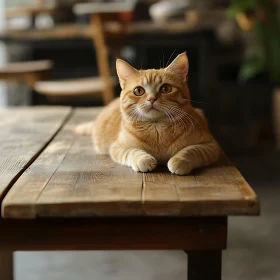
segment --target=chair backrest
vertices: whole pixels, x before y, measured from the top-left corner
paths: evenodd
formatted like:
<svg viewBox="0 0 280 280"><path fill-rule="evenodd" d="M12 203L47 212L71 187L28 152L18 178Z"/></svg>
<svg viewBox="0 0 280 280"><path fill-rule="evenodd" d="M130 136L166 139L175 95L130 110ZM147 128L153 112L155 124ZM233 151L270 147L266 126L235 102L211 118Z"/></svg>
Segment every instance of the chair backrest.
<svg viewBox="0 0 280 280"><path fill-rule="evenodd" d="M102 78L104 82L104 90L102 94L103 101L105 105L109 103L114 97L114 84L113 86L110 70L109 54L108 47L106 43L105 38L104 25L105 19L104 15L99 14L95 13L90 15L90 19L92 28L92 37L95 48L99 74Z"/></svg>
<svg viewBox="0 0 280 280"><path fill-rule="evenodd" d="M123 13L132 12L136 4L136 0L126 0L119 3L115 2L109 3L90 3L78 4L74 6L74 12L79 15L89 15L92 29L92 37L95 47L98 67L99 73L103 80L105 84L105 88L103 94L102 93L104 104L108 104L114 97L114 87L111 76L110 69L108 46L105 39L104 23L107 21L118 21L120 24L118 29L114 34L114 47L115 51L119 52L121 47L121 42L123 41L124 33L124 25L120 20L120 15Z"/></svg>

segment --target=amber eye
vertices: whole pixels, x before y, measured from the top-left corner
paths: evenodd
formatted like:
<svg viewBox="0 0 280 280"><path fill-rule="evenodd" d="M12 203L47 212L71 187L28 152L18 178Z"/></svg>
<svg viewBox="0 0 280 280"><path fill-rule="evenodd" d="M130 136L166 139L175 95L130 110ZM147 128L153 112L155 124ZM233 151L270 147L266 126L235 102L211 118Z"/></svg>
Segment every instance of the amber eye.
<svg viewBox="0 0 280 280"><path fill-rule="evenodd" d="M163 84L160 88L160 92L164 94L170 93L172 91L172 87L171 86L167 84Z"/></svg>
<svg viewBox="0 0 280 280"><path fill-rule="evenodd" d="M136 87L133 91L134 95L138 96L142 96L145 92L144 88L142 87Z"/></svg>

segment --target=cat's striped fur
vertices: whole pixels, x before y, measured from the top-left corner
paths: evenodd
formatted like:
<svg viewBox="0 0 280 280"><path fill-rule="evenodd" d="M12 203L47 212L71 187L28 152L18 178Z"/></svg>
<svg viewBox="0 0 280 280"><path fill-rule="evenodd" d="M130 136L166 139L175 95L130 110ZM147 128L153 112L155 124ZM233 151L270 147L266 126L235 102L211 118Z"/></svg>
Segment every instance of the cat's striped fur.
<svg viewBox="0 0 280 280"><path fill-rule="evenodd" d="M104 109L93 124L82 125L77 128L77 132L82 133L86 130L91 132L96 152L104 154L110 154L111 158L118 163L132 167L136 171L146 172L153 170L157 164L166 164L171 172L180 175L188 174L195 168L208 165L216 161L219 155L219 147L210 133L204 116L201 110L193 108L190 102L189 90L186 84L188 69L188 59L184 52L176 57L174 61L166 68L161 69L137 70L124 61L117 59L117 70L122 90L120 98L115 100ZM141 96L135 95L135 87L141 87Z"/></svg>

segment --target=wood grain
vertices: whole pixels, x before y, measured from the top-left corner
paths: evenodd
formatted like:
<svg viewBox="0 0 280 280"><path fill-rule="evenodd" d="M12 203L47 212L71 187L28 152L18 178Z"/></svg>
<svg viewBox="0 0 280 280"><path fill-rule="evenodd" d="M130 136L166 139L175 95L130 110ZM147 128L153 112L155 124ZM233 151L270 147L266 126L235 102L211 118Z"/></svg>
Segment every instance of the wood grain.
<svg viewBox="0 0 280 280"><path fill-rule="evenodd" d="M222 153L220 160L215 165L196 170L191 174L187 176L177 176L170 173L167 169L162 167L157 169L154 173L149 173L143 174L143 201L145 212L150 215L173 215L196 216L239 215L243 214L254 215L259 214L259 204L257 196L240 173L229 161L226 156Z"/></svg>
<svg viewBox="0 0 280 280"><path fill-rule="evenodd" d="M75 111L72 118L64 127L52 142L38 158L34 164L26 171L16 183L3 201L2 216L10 218L33 218L37 216L83 216L106 215L134 215L141 212L141 203L142 175L134 172L129 168L117 164L111 161L109 157L95 154L90 137L80 136L73 133L74 127L78 124L95 118L98 113L98 109L80 109Z"/></svg>
<svg viewBox="0 0 280 280"><path fill-rule="evenodd" d="M134 250L139 250L154 249L161 250L165 249L204 250L221 250L226 248L227 236L227 217L221 217L217 218L213 217L193 218L186 217L142 217L120 218L97 217L93 218L61 219L10 220L0 220L0 230L1 234L0 243L0 248L8 250Z"/></svg>
<svg viewBox="0 0 280 280"><path fill-rule="evenodd" d="M0 144L0 201L19 175L31 164L41 151L48 143L61 126L70 113L70 108L56 107L57 108L35 107L31 108L0 109L0 129L1 133Z"/></svg>
<svg viewBox="0 0 280 280"><path fill-rule="evenodd" d="M158 167L153 173L135 173L132 169L115 163L107 156L95 154L90 137L75 135L72 131L77 124L94 119L100 110L96 109L78 109L73 114L70 120L30 167L25 171L6 196L2 206L2 217L7 218L63 217L112 216L217 216L240 215L247 214L256 216L259 212L259 203L256 195L242 176L223 154L220 161L212 166L200 169L187 176L172 175L165 167Z"/></svg>

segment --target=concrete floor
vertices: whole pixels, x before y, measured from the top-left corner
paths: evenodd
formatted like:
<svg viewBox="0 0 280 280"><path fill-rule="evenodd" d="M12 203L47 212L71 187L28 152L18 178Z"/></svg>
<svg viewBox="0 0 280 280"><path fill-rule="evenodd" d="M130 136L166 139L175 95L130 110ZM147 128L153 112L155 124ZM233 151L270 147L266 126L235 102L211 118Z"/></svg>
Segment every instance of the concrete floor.
<svg viewBox="0 0 280 280"><path fill-rule="evenodd" d="M249 169L248 162L236 159L237 164L259 196L261 201L261 217L233 217L229 219L229 236L228 249L223 254L223 280L280 280L280 274L280 188L279 184L280 180L280 161L273 162L262 159L249 161ZM33 252L29 253L19 252L15 253L15 280L75 280L79 279L86 280L174 280L182 280L187 278L187 256L181 251L117 251L74 252Z"/></svg>

